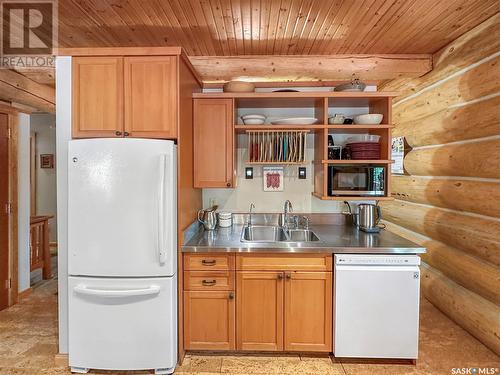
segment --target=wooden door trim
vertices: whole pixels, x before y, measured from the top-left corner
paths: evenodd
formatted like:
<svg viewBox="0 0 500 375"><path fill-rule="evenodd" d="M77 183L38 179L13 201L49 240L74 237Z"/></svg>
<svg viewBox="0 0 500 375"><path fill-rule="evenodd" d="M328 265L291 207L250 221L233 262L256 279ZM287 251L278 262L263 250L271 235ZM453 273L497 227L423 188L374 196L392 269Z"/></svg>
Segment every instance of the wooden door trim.
<svg viewBox="0 0 500 375"><path fill-rule="evenodd" d="M17 159L18 143L18 112L13 110L5 110L0 107L0 113L7 115L8 127L10 131L10 138L8 142L8 168L9 190L9 201L11 205L11 213L8 217L9 234L8 259L8 276L11 281L10 288L8 292L8 305L11 306L17 303L19 299L18 282L18 188L17 177L18 163Z"/></svg>

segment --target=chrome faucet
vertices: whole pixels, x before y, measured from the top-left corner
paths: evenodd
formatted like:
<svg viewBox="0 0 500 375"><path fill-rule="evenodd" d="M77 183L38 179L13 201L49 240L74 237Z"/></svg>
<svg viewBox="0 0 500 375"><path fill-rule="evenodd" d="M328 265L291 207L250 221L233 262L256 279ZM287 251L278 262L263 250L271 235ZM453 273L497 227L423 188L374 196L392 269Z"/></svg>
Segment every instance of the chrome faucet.
<svg viewBox="0 0 500 375"><path fill-rule="evenodd" d="M310 220L310 218L306 216L301 217L303 218L304 224L304 229L309 230Z"/></svg>
<svg viewBox="0 0 500 375"><path fill-rule="evenodd" d="M250 226L254 225L253 224L252 215L253 215L253 211L255 208L254 202L250 204L249 212L249 216L247 225Z"/></svg>
<svg viewBox="0 0 500 375"><path fill-rule="evenodd" d="M284 204L283 221L283 227L288 228L289 218L289 213L293 211L292 202L291 204L290 200L286 200Z"/></svg>

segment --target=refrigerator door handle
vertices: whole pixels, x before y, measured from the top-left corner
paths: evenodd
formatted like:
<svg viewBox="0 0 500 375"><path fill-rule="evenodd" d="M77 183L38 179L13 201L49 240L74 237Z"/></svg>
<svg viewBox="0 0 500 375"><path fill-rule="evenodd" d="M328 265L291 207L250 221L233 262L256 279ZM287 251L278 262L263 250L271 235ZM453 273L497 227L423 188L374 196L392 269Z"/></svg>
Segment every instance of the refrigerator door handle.
<svg viewBox="0 0 500 375"><path fill-rule="evenodd" d="M159 187L158 210L158 229L157 233L158 241L158 245L159 263L163 265L166 261L165 240L165 234L164 230L165 224L165 178L166 158L166 154L160 155L159 178Z"/></svg>
<svg viewBox="0 0 500 375"><path fill-rule="evenodd" d="M74 287L73 289L75 293L93 296L108 297L116 298L123 297L138 296L151 295L155 295L160 293L160 286L154 285L147 288L129 289L96 289L90 288L81 284Z"/></svg>

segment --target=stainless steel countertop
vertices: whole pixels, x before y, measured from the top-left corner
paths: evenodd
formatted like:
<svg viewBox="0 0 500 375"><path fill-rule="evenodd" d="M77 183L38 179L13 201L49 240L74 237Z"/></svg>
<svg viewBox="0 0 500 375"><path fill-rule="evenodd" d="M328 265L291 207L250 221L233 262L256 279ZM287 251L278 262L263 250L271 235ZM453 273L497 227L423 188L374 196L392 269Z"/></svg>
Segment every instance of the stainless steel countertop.
<svg viewBox="0 0 500 375"><path fill-rule="evenodd" d="M352 226L344 225L325 225L317 224L311 225L310 229L316 233L320 240L316 242L300 243L277 242L273 243L254 243L240 242L243 224L236 224L228 228L218 228L212 231L196 230L191 230L191 236L182 247L182 252L266 252L289 253L354 253L377 254L410 254L425 253L425 248L383 229L380 233L372 234L363 232Z"/></svg>

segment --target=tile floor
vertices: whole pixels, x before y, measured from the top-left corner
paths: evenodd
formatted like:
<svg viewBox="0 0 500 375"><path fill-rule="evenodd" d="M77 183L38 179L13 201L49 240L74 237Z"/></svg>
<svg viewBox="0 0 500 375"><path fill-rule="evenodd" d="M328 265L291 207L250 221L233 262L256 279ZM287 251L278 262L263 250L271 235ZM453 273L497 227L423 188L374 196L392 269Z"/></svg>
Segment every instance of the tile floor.
<svg viewBox="0 0 500 375"><path fill-rule="evenodd" d="M176 374L189 375L237 374L330 375L358 374L375 375L391 375L452 374L452 368L490 367L500 369L500 358L451 321L425 300L422 300L420 347L420 358L415 366L410 364L375 364L347 362L325 357L311 358L297 355L285 356L268 355L264 356L249 355L239 356L230 355L224 356L188 355L182 366L177 369ZM69 374L68 368L54 366L54 355L57 351L57 313L56 280L51 280L36 287L33 293L19 304L0 312L0 375L28 375ZM93 374L118 374L115 372L102 372L92 371ZM134 372L134 374L143 374L151 372Z"/></svg>

